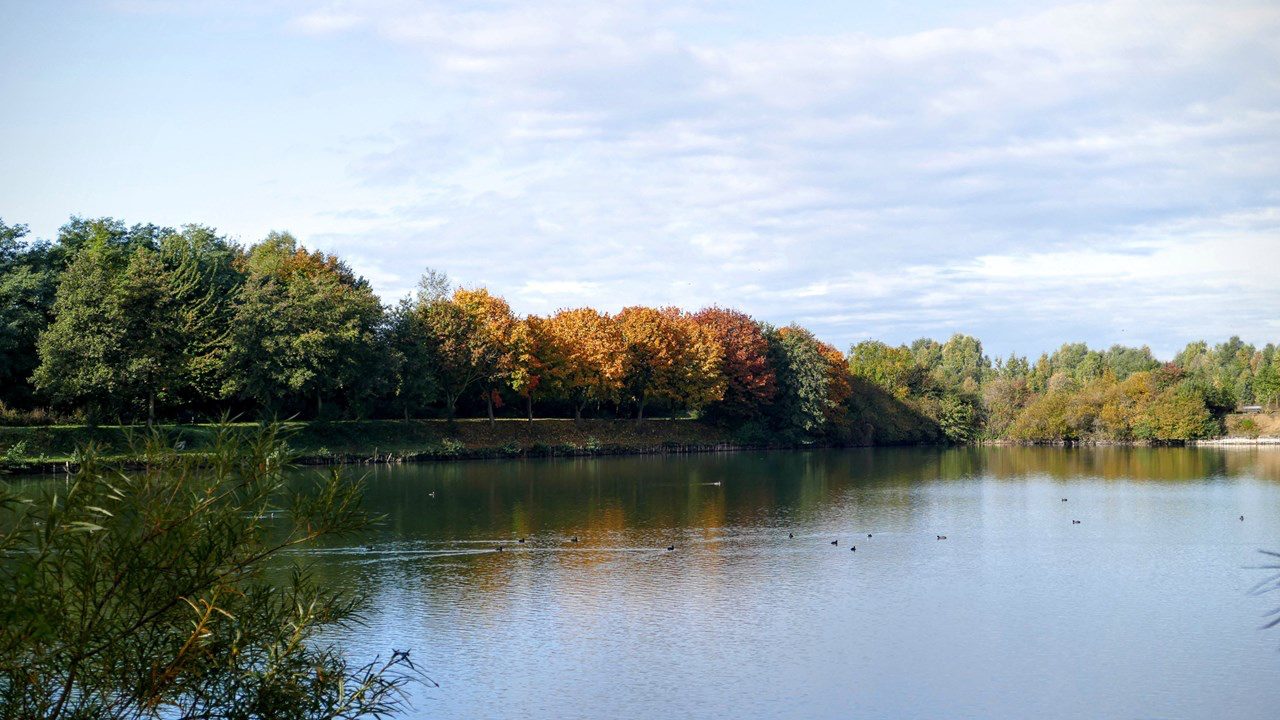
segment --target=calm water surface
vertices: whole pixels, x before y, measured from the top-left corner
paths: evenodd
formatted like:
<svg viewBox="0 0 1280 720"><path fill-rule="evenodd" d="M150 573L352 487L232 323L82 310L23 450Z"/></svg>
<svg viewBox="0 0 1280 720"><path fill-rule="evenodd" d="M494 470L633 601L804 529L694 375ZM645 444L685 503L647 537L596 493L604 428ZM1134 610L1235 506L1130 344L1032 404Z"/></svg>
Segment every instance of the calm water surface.
<svg viewBox="0 0 1280 720"><path fill-rule="evenodd" d="M309 552L320 572L334 584L362 589L373 598L368 626L342 640L358 660L405 648L441 687L415 691L415 718L1280 718L1280 629L1260 631L1264 612L1280 605L1280 595L1250 596L1246 591L1265 576L1259 548L1280 550L1280 449L905 449L691 456L478 462L381 468L370 473L367 505L389 521L369 536Z"/></svg>

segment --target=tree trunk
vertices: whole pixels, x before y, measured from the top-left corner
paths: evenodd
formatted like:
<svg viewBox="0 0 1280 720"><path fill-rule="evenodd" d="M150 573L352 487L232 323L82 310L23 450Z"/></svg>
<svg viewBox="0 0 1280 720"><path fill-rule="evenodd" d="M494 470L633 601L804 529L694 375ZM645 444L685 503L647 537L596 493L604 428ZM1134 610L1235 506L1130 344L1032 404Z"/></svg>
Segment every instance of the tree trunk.
<svg viewBox="0 0 1280 720"><path fill-rule="evenodd" d="M575 422L580 422L582 418L582 411L585 406L586 402L585 400L579 403L575 403L574 408L575 413L574 418Z"/></svg>
<svg viewBox="0 0 1280 720"><path fill-rule="evenodd" d="M530 393L526 397L527 412L528 422L532 425L534 419L532 405L532 398Z"/></svg>
<svg viewBox="0 0 1280 720"><path fill-rule="evenodd" d="M495 425L495 419L493 403L493 396L492 389L490 389L485 391L485 397L488 417L491 427Z"/></svg>
<svg viewBox="0 0 1280 720"><path fill-rule="evenodd" d="M148 430L153 429L155 418L155 393L153 389L148 391Z"/></svg>
<svg viewBox="0 0 1280 720"><path fill-rule="evenodd" d="M452 424L454 422L456 413L456 396L446 392L447 418L448 422Z"/></svg>
<svg viewBox="0 0 1280 720"><path fill-rule="evenodd" d="M638 401L637 416L637 421L643 421L643 413L645 401L643 394L642 394Z"/></svg>
<svg viewBox="0 0 1280 720"><path fill-rule="evenodd" d="M321 392L317 389L316 399L317 413L316 418L319 419L322 413L322 397Z"/></svg>

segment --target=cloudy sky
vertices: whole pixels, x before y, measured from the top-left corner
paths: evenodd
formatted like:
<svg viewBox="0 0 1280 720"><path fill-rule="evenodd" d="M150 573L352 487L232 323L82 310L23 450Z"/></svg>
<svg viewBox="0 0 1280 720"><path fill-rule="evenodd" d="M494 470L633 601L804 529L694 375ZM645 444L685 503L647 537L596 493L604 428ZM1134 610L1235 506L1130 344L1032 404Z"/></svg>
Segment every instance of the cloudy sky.
<svg viewBox="0 0 1280 720"><path fill-rule="evenodd" d="M0 217L51 238L71 214L165 224L203 223L249 244L277 228L346 258L389 302L407 292L428 265L503 295L523 314L584 304L615 311L628 304L729 305L776 324L800 322L840 348L870 336L895 343L962 332L978 335L990 353L1036 354L1065 342L1147 344L1166 359L1190 339L1280 342L1280 7L1273 1L1059 3L1042 0L969 2L784 2L539 0L325 2L302 0L35 2L0 0Z"/></svg>

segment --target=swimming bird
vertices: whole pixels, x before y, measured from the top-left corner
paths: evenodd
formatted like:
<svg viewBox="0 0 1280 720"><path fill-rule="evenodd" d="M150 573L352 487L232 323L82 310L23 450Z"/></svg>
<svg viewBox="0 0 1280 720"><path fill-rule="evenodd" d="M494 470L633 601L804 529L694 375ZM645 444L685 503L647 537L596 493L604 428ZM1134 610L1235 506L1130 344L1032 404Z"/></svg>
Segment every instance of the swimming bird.
<svg viewBox="0 0 1280 720"><path fill-rule="evenodd" d="M496 552L503 552L504 550L503 546L499 545L496 548Z"/></svg>
<svg viewBox="0 0 1280 720"><path fill-rule="evenodd" d="M794 538L794 534L789 532L788 537L790 538Z"/></svg>
<svg viewBox="0 0 1280 720"><path fill-rule="evenodd" d="M436 495L435 491L432 491L428 493L428 497L434 498Z"/></svg>
<svg viewBox="0 0 1280 720"><path fill-rule="evenodd" d="M1069 500L1066 498L1062 498L1061 500L1062 502L1066 502Z"/></svg>
<svg viewBox="0 0 1280 720"><path fill-rule="evenodd" d="M1244 521L1244 516L1242 515L1239 517L1240 521Z"/></svg>
<svg viewBox="0 0 1280 720"><path fill-rule="evenodd" d="M366 551L373 551L375 546L371 544L366 546Z"/></svg>
<svg viewBox="0 0 1280 720"><path fill-rule="evenodd" d="M674 545L671 545L667 547L668 552L669 551L674 551L675 547Z"/></svg>
<svg viewBox="0 0 1280 720"><path fill-rule="evenodd" d="M579 540L577 536L575 536L570 539L570 542L575 543L579 542Z"/></svg>
<svg viewBox="0 0 1280 720"><path fill-rule="evenodd" d="M834 545L838 545L838 540L832 540L830 544Z"/></svg>
<svg viewBox="0 0 1280 720"><path fill-rule="evenodd" d="M1074 520L1073 519L1072 524L1082 524L1080 520Z"/></svg>
<svg viewBox="0 0 1280 720"><path fill-rule="evenodd" d="M867 537L870 538L872 537L872 534L868 533Z"/></svg>
<svg viewBox="0 0 1280 720"><path fill-rule="evenodd" d="M523 538L519 538L518 541L520 543L525 543L527 539Z"/></svg>
<svg viewBox="0 0 1280 720"><path fill-rule="evenodd" d="M856 551L856 546L851 546L850 550L852 551Z"/></svg>
<svg viewBox="0 0 1280 720"><path fill-rule="evenodd" d="M947 536L943 535L937 535L937 540L943 540L947 539Z"/></svg>

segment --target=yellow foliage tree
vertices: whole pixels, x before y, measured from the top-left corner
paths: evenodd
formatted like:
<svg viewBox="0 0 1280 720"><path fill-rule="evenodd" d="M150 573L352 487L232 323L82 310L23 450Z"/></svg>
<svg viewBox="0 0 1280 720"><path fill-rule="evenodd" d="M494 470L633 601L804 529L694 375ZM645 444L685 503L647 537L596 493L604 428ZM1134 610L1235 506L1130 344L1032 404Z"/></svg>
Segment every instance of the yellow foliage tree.
<svg viewBox="0 0 1280 720"><path fill-rule="evenodd" d="M562 309L541 323L540 329L544 334L541 359L541 383L547 392L569 400L574 406L575 420L581 419L582 410L590 402L614 401L622 386L623 375L624 345L620 327L610 316L590 308Z"/></svg>
<svg viewBox="0 0 1280 720"><path fill-rule="evenodd" d="M514 342L519 339L516 333L517 321L508 304L502 297L492 295L484 288L468 289L460 288L453 294L453 301L471 321L473 335L469 340L470 359L483 392L490 424L494 422L494 400L498 387L508 378L514 364L514 358L521 352Z"/></svg>
<svg viewBox="0 0 1280 720"><path fill-rule="evenodd" d="M827 403L824 411L828 425L836 427L848 425L848 401L852 393L852 376L846 357L835 347L819 341L818 348L826 363L827 389Z"/></svg>
<svg viewBox="0 0 1280 720"><path fill-rule="evenodd" d="M642 420L645 405L652 399L664 399L675 405L696 410L723 397L725 382L721 368L723 349L710 331L697 323L688 315L673 307L658 309L639 306L623 308L617 318L625 345L625 387L637 406L637 419Z"/></svg>
<svg viewBox="0 0 1280 720"><path fill-rule="evenodd" d="M511 334L512 361L508 377L509 386L519 395L525 399L528 422L533 422L533 401L536 394L544 394L548 389L548 372L558 359L554 342L548 330L549 320L531 315L516 323Z"/></svg>

